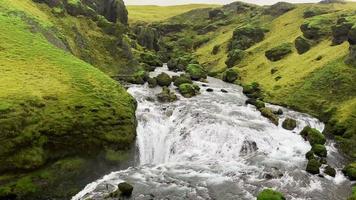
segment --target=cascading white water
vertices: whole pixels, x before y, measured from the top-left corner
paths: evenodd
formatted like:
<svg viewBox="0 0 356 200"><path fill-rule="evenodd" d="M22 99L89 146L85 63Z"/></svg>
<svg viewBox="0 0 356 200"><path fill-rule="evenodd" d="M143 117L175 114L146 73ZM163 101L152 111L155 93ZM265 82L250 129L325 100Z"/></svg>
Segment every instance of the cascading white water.
<svg viewBox="0 0 356 200"><path fill-rule="evenodd" d="M350 189L350 184L338 170L336 178L313 176L304 171L306 163L305 154L311 147L299 134L300 130L307 125L322 131L325 126L315 118L277 106L269 105L273 109L281 108L284 112L280 119L280 125L284 118L289 117L297 120L297 128L293 131L288 131L271 123L259 113L254 106L245 105L246 98L242 93L242 89L238 86L226 83L214 78L208 78L207 86L215 91L211 92L205 91L204 83L197 82L201 87L201 95L188 99L180 96L177 102L163 104L153 100L156 94L160 92L160 88L151 89L147 86L133 85L128 90L136 99L138 103L137 114L138 123L137 134L137 144L139 151L140 166L131 167L126 170L115 172L105 176L101 179L89 184L71 200L88 199L102 199L117 188L117 184L123 181L127 181L134 185L133 199L220 199L224 200L233 199L254 199L257 193L265 187L275 188L284 193L288 199L345 199ZM340 167L338 161L339 155L332 143L328 143L328 162L335 167ZM154 76L163 71L174 75L165 67L156 69L150 76ZM220 89L225 89L229 93L222 93Z"/></svg>

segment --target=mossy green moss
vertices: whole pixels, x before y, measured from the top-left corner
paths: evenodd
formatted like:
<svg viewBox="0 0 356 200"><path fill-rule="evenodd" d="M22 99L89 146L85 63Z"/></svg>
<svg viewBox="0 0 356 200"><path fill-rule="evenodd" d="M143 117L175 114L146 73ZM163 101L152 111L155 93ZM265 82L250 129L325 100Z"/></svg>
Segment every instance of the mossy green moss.
<svg viewBox="0 0 356 200"><path fill-rule="evenodd" d="M178 90L179 88L179 91L184 97L189 98L194 96L198 94L199 94L199 92L200 88L196 85L187 83L182 83L184 84L179 85Z"/></svg>
<svg viewBox="0 0 356 200"><path fill-rule="evenodd" d="M352 163L351 163L344 167L346 168L343 169L343 173L351 179L349 180L356 180L356 163L354 162Z"/></svg>
<svg viewBox="0 0 356 200"><path fill-rule="evenodd" d="M201 65L197 64L189 64L187 67L186 71L190 76L192 80L196 80L205 79L207 78L207 74L205 70L203 69Z"/></svg>
<svg viewBox="0 0 356 200"><path fill-rule="evenodd" d="M303 128L303 129L300 133L304 139L308 140L309 141L311 145L317 144L324 145L326 141L325 136L316 129L312 128L308 126L307 126Z"/></svg>
<svg viewBox="0 0 356 200"><path fill-rule="evenodd" d="M276 191L271 189L264 189L263 191L258 194L257 199L258 200L285 200L285 198L282 193Z"/></svg>

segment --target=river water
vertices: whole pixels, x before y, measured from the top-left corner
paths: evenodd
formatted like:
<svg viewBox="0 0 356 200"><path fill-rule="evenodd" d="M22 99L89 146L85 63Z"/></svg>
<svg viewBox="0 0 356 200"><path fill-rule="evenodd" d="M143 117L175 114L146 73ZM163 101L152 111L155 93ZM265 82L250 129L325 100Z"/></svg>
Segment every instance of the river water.
<svg viewBox="0 0 356 200"><path fill-rule="evenodd" d="M343 160L332 142L327 143L328 156L327 160L330 165L337 168L337 174L335 178L326 175L322 177L308 174L305 170L306 164L305 153L312 148L298 133L307 125L322 131L325 124L307 115L289 110L278 106L267 105L274 109L282 108L284 113L280 118L280 125L287 116L297 120L297 128L292 131L284 130L281 125L277 127L261 115L254 106L244 104L247 98L243 95L241 87L208 77L208 83L195 82L201 87L201 94L195 97L187 99L177 93L179 100L172 103L159 103L154 96L161 91L159 87L151 89L146 85L131 85L128 91L136 98L138 105L136 114L138 122L137 133L137 154L138 164L125 170L113 172L92 183L88 184L82 191L72 198L72 200L91 199L103 199L111 192L117 189L117 184L124 181L131 183L135 187L131 199L143 200L154 199L185 199L248 200L255 199L259 191L267 187L274 188L285 194L286 199L339 200L344 200L351 193L351 183L342 175L341 171ZM163 71L174 76L175 72L169 72L166 67L160 67L149 75L153 77ZM212 88L214 92L207 92L205 88ZM220 89L225 89L229 93L223 93ZM171 85L172 90L176 89Z"/></svg>

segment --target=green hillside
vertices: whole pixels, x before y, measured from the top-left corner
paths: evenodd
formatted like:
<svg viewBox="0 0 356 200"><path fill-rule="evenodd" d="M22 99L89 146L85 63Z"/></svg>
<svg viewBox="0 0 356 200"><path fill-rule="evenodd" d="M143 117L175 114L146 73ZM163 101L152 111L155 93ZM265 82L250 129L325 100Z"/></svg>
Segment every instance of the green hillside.
<svg viewBox="0 0 356 200"><path fill-rule="evenodd" d="M174 16L187 12L191 10L201 8L205 8L209 7L210 8L216 7L219 5L209 4L186 4L188 5L166 6L144 5L128 5L127 7L129 14L129 21L133 23L136 22L142 21L143 22L153 22L162 21Z"/></svg>
<svg viewBox="0 0 356 200"><path fill-rule="evenodd" d="M109 74L116 71L125 69L121 67L113 70L107 67L115 62L113 57L108 56L105 52L96 55L92 52L101 51L101 43L94 48L81 50L80 44L94 45L94 41L88 42L83 42L88 37L94 37L99 39L108 40L113 37L106 34L93 22L82 17L76 17L63 12L60 17L55 17L54 10L43 4L38 4L28 0L0 0L0 106L0 198L4 199L16 197L20 199L43 199L47 197L65 199L76 193L84 184L83 179L87 176L95 177L89 163L97 159L96 163L110 162L114 159L122 159L135 137L135 101L119 84L97 68L80 59L85 50L94 55L90 60L101 69ZM93 26L93 30L76 28L84 24ZM82 37L82 42L74 41L80 34L87 35ZM70 25L71 30L77 29L76 35L68 29ZM99 154L103 154L102 158L97 158ZM105 160L105 155L109 155L109 159Z"/></svg>
<svg viewBox="0 0 356 200"><path fill-rule="evenodd" d="M356 160L355 144L356 140L356 78L354 40L356 21L354 15L356 11L356 3L337 3L297 4L281 3L264 7L238 2L218 8L196 9L171 18L158 25L151 25L163 30L169 24L178 28L164 34L162 39L166 49L171 49L170 58L178 58L184 56L187 51L200 62L213 76L220 77L226 69L231 68L239 73L239 78L235 83L245 85L255 82L259 83L264 92L263 99L265 101L283 105L315 116L328 124L325 133L338 141L340 146L351 160ZM305 48L307 52L299 52Z"/></svg>

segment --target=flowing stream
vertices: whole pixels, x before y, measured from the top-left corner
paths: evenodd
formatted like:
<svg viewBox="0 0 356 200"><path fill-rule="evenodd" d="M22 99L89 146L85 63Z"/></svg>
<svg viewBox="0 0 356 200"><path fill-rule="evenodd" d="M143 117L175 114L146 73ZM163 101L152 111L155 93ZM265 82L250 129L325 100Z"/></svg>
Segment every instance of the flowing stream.
<svg viewBox="0 0 356 200"><path fill-rule="evenodd" d="M297 128L292 131L284 130L281 125L277 127L261 115L254 106L244 104L247 98L243 95L241 87L208 77L208 83L195 82L201 87L201 94L195 97L187 99L177 93L179 100L172 103L159 103L154 96L162 90L158 87L152 89L145 85L131 85L128 91L136 98L138 105L136 114L138 121L137 134L138 164L125 170L113 172L96 181L89 184L71 200L88 199L104 199L111 192L116 190L119 182L127 181L135 187L131 199L143 200L154 199L206 199L227 200L234 199L249 200L254 199L261 190L267 187L275 188L285 194L286 199L343 200L350 194L351 184L341 173L343 159L330 140L327 144L328 156L328 163L337 169L337 177L310 175L305 170L307 162L304 154L312 148L299 134L302 128L307 125L322 131L325 125L308 115L289 110L280 106L267 105L274 109L281 108L284 113L280 118L280 125L287 116L297 120ZM153 77L163 71L171 75L176 73L168 71L166 67L160 67L149 75ZM214 92L207 92L206 87L213 88ZM229 93L223 93L220 89L225 89Z"/></svg>

